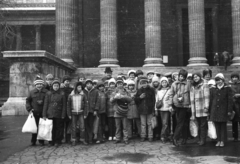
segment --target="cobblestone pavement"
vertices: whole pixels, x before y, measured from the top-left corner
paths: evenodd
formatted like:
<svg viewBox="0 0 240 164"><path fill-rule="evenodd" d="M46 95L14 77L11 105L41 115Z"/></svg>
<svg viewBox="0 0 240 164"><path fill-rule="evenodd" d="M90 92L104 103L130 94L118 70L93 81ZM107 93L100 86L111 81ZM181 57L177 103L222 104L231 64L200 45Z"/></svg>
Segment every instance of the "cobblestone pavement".
<svg viewBox="0 0 240 164"><path fill-rule="evenodd" d="M207 164L236 163L240 162L240 158L228 156L205 156L191 157L177 150L170 143L164 144L157 141L151 143L147 142L143 142L143 143L138 140L133 140L130 144L126 145L122 143L118 144L114 144L114 142L107 142L103 144L95 145L78 145L73 147L67 144L58 147L38 146L32 147L30 146L24 150L13 155L8 158L3 164L15 164L19 163L24 164L36 164L34 163L43 164L95 164L104 164L102 163L111 164L126 164L135 163L154 164L152 163L170 164L174 163L179 164L194 164L192 163ZM195 149L199 149L196 146Z"/></svg>

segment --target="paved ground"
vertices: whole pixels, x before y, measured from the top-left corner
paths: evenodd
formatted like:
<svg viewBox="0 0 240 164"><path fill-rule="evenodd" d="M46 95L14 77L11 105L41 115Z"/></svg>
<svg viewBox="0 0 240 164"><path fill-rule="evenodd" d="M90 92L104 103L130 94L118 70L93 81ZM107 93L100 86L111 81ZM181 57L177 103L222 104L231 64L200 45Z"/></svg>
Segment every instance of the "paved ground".
<svg viewBox="0 0 240 164"><path fill-rule="evenodd" d="M64 144L58 148L45 146L44 147L38 146L33 147L29 146L30 142L30 134L21 134L21 129L26 117L0 117L0 161L4 164L33 164L37 163L42 164L60 164L58 163L67 164L80 164L95 163L99 164L106 163L114 164L117 163L121 164L132 163L142 163L146 164L159 163L163 164L166 163L173 164L171 163L191 164L196 163L205 164L240 163L240 143L228 142L225 148L216 148L214 142L209 141L205 147L198 147L192 139L186 146L176 148L169 143L163 145L160 141L155 141L151 143L147 142L142 143L137 139L131 140L129 145L122 144L115 144L112 142L96 145L90 145L86 146L82 145L78 145L74 147Z"/></svg>

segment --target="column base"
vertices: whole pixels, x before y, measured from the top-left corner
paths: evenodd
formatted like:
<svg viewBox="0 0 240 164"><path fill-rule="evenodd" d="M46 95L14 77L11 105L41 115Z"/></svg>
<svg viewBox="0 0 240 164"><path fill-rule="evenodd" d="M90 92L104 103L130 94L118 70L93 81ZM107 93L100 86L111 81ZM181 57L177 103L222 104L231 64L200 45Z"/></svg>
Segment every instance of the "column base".
<svg viewBox="0 0 240 164"><path fill-rule="evenodd" d="M207 59L204 57L193 57L188 60L189 64L187 65L188 67L201 66L209 66L209 64L207 64Z"/></svg>
<svg viewBox="0 0 240 164"><path fill-rule="evenodd" d="M67 63L71 65L75 63L74 62L72 59L66 59L62 58L60 59Z"/></svg>
<svg viewBox="0 0 240 164"><path fill-rule="evenodd" d="M162 58L146 58L144 61L145 65L144 63L143 67L164 67L163 61Z"/></svg>
<svg viewBox="0 0 240 164"><path fill-rule="evenodd" d="M11 115L28 115L28 113L26 109L26 97L11 97L9 98L8 98L7 102L5 102L3 106L0 108L2 112L2 116Z"/></svg>
<svg viewBox="0 0 240 164"><path fill-rule="evenodd" d="M236 58L235 56L232 60L232 62L231 66L240 66L240 57L238 55Z"/></svg>
<svg viewBox="0 0 240 164"><path fill-rule="evenodd" d="M105 58L103 59L102 59L99 61L100 63L99 67L98 65L99 68L110 67L120 67L118 63L118 60L116 59L109 58Z"/></svg>

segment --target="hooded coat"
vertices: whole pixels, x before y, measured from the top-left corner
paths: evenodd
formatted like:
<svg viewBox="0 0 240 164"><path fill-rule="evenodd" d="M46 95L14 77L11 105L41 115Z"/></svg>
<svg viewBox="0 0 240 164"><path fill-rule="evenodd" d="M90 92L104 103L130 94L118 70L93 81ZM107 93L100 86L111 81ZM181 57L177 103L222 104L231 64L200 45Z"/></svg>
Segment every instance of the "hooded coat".
<svg viewBox="0 0 240 164"><path fill-rule="evenodd" d="M233 110L235 113L235 117L234 115L233 121L240 121L240 98L235 98L234 96L233 101ZM233 93L233 97L235 94L240 94L240 81L239 81L235 83L234 84L231 80L229 83L230 88L231 87Z"/></svg>

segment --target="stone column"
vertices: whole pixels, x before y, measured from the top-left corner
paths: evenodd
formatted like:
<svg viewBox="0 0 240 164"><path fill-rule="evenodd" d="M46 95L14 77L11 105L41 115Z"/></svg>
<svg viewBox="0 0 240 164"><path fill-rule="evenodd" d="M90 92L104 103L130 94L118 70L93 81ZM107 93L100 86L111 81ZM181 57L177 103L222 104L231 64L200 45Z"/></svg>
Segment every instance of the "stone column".
<svg viewBox="0 0 240 164"><path fill-rule="evenodd" d="M75 54L73 54L73 49L75 52L75 47L77 47L72 45L75 44L76 41L72 39L78 39L78 31L76 30L75 25L76 25L74 21L75 20L75 14L72 14L78 9L77 6L75 6L78 0L57 0L56 3L56 52L57 56L66 62L72 64L74 63L73 58L74 55L75 57ZM73 37L73 36L77 36L77 37Z"/></svg>
<svg viewBox="0 0 240 164"><path fill-rule="evenodd" d="M101 0L100 4L101 10L100 9L101 25L101 58L99 67L119 67L118 61L117 58L117 0Z"/></svg>
<svg viewBox="0 0 240 164"><path fill-rule="evenodd" d="M145 41L146 47L145 45L146 53L146 58L144 61L145 65L144 63L143 67L159 67L164 66L163 63L161 52L161 6L160 4L161 0L145 0Z"/></svg>
<svg viewBox="0 0 240 164"><path fill-rule="evenodd" d="M204 7L204 0L188 0L188 4L189 24L189 44L190 53L190 57L188 66L208 66L206 57L205 38L205 26Z"/></svg>
<svg viewBox="0 0 240 164"><path fill-rule="evenodd" d="M233 39L233 51L234 57L232 61L232 66L240 66L240 0L232 0L232 23Z"/></svg>
<svg viewBox="0 0 240 164"><path fill-rule="evenodd" d="M36 46L35 45L36 48L34 49L39 50L41 50L41 26L39 25L37 26L35 26L36 34L36 44L35 42Z"/></svg>
<svg viewBox="0 0 240 164"><path fill-rule="evenodd" d="M21 30L21 26L16 26L16 50L22 50L22 39Z"/></svg>

